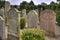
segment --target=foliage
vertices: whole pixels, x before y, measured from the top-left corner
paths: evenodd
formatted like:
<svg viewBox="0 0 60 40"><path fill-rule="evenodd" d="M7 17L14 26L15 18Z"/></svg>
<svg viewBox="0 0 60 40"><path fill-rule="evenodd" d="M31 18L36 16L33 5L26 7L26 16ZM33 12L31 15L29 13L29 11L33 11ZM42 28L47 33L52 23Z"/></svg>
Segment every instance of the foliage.
<svg viewBox="0 0 60 40"><path fill-rule="evenodd" d="M60 26L60 11L56 11L57 15L57 16L56 20L58 25Z"/></svg>
<svg viewBox="0 0 60 40"><path fill-rule="evenodd" d="M42 30L35 28L28 29L30 28L26 29L24 29L21 36L22 40L45 40L45 32Z"/></svg>
<svg viewBox="0 0 60 40"><path fill-rule="evenodd" d="M5 1L2 1L0 0L0 8L4 7L5 3Z"/></svg>
<svg viewBox="0 0 60 40"><path fill-rule="evenodd" d="M24 9L28 9L27 8L28 5L29 7L28 2L24 1L20 4L19 8L20 6L20 10Z"/></svg>
<svg viewBox="0 0 60 40"><path fill-rule="evenodd" d="M26 22L25 23L25 18L21 18L20 21L20 27L22 30L25 26Z"/></svg>
<svg viewBox="0 0 60 40"><path fill-rule="evenodd" d="M19 10L26 9L27 10L27 14L30 10L36 9L36 6L35 6L33 1L32 1L29 3L25 1L24 1L20 4L19 9Z"/></svg>

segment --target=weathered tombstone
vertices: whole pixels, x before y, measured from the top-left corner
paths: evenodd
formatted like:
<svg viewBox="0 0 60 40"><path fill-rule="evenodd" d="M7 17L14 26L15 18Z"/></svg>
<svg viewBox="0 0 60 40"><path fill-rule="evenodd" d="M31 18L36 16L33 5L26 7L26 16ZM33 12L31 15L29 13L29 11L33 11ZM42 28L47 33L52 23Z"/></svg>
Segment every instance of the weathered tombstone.
<svg viewBox="0 0 60 40"><path fill-rule="evenodd" d="M5 3L4 12L4 19L7 15L7 13L10 9L10 4L7 0Z"/></svg>
<svg viewBox="0 0 60 40"><path fill-rule="evenodd" d="M10 9L10 4L7 0L5 3L5 12L8 12Z"/></svg>
<svg viewBox="0 0 60 40"><path fill-rule="evenodd" d="M51 36L53 36L53 33L55 35L56 22L56 13L54 11L50 10L47 9L47 10L42 11L40 14L40 28L46 31L46 35L47 34Z"/></svg>
<svg viewBox="0 0 60 40"><path fill-rule="evenodd" d="M37 24L38 18L37 20L38 15L36 11L32 10L28 13L27 19L28 17L27 21L28 19L28 27L33 27L31 28L35 27L33 28L37 27L38 22Z"/></svg>
<svg viewBox="0 0 60 40"><path fill-rule="evenodd" d="M22 16L25 17L26 17L26 9L23 9L22 12Z"/></svg>
<svg viewBox="0 0 60 40"><path fill-rule="evenodd" d="M18 17L20 16L18 16L20 12L21 11L16 10L18 9L13 8L9 10L7 14L7 23L9 27L7 28L10 30L8 30L11 36L11 34L13 34L17 35L18 31L17 32L18 24ZM12 40L12 39L11 38L11 40Z"/></svg>
<svg viewBox="0 0 60 40"><path fill-rule="evenodd" d="M3 40L7 39L7 32L6 29L7 31L4 21L4 20L0 15L0 39Z"/></svg>

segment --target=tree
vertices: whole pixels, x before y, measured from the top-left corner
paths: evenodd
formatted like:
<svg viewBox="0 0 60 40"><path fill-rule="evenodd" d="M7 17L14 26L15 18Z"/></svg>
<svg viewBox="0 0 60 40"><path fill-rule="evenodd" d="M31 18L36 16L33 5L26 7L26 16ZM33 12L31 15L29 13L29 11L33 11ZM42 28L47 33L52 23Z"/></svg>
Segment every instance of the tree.
<svg viewBox="0 0 60 40"><path fill-rule="evenodd" d="M12 8L18 8L18 6L16 5L11 5Z"/></svg>
<svg viewBox="0 0 60 40"><path fill-rule="evenodd" d="M0 8L5 7L4 4L5 6L5 1L2 1L0 0Z"/></svg>
<svg viewBox="0 0 60 40"><path fill-rule="evenodd" d="M34 2L31 0L30 4L29 2L30 7L29 5L30 8L28 9L33 10L34 8Z"/></svg>
<svg viewBox="0 0 60 40"><path fill-rule="evenodd" d="M50 9L55 10L57 6L57 4L56 3L52 1L50 4Z"/></svg>
<svg viewBox="0 0 60 40"><path fill-rule="evenodd" d="M20 6L20 10L25 9L27 9L28 3L29 2L24 1L20 4L19 8Z"/></svg>
<svg viewBox="0 0 60 40"><path fill-rule="evenodd" d="M58 11L56 11L56 20L58 25L60 26L60 10Z"/></svg>
<svg viewBox="0 0 60 40"><path fill-rule="evenodd" d="M18 9L23 10L21 9L26 9L27 13L31 10L36 9L37 8L35 4L34 6L34 2L32 1L29 3L25 1L23 1L20 5L19 7L21 7Z"/></svg>

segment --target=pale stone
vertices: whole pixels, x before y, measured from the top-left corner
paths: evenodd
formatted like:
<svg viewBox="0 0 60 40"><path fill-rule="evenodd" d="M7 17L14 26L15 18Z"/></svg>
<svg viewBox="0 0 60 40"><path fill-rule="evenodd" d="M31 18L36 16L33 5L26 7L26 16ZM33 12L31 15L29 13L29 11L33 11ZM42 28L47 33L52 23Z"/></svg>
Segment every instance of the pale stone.
<svg viewBox="0 0 60 40"><path fill-rule="evenodd" d="M22 11L22 15L25 19L26 17L26 9L23 9Z"/></svg>
<svg viewBox="0 0 60 40"><path fill-rule="evenodd" d="M18 22L19 24L18 20L20 13L21 12L14 8L12 9L10 9L7 14L7 20L8 28L8 32L11 33L10 35L14 36L15 35L11 35L13 34L17 35L18 31L17 27L18 29ZM12 38L11 40L13 40ZM15 36L15 37L16 37L17 36Z"/></svg>
<svg viewBox="0 0 60 40"><path fill-rule="evenodd" d="M27 15L28 19L28 27L33 27L31 28L36 27L37 27L38 21L37 23L38 19L38 15L36 11L32 10L28 13L28 17Z"/></svg>
<svg viewBox="0 0 60 40"><path fill-rule="evenodd" d="M0 36L2 40L5 40L7 37L6 33L7 35L7 33L5 29L6 29L3 17L0 16Z"/></svg>
<svg viewBox="0 0 60 40"><path fill-rule="evenodd" d="M8 12L10 9L10 2L6 1L5 4L5 10L4 8L5 12Z"/></svg>

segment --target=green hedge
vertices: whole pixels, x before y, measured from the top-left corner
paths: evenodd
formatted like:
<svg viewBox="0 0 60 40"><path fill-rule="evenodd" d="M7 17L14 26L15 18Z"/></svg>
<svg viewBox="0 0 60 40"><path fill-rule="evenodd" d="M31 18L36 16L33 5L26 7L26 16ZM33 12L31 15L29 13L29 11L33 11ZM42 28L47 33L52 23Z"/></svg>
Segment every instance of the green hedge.
<svg viewBox="0 0 60 40"><path fill-rule="evenodd" d="M56 11L56 21L59 23L57 23L60 27L60 10L58 11Z"/></svg>
<svg viewBox="0 0 60 40"><path fill-rule="evenodd" d="M29 28L31 29L24 29L21 36L22 40L45 40L45 32L42 30L34 28Z"/></svg>
<svg viewBox="0 0 60 40"><path fill-rule="evenodd" d="M23 29L25 26L26 22L25 18L22 17L20 20L20 29Z"/></svg>

